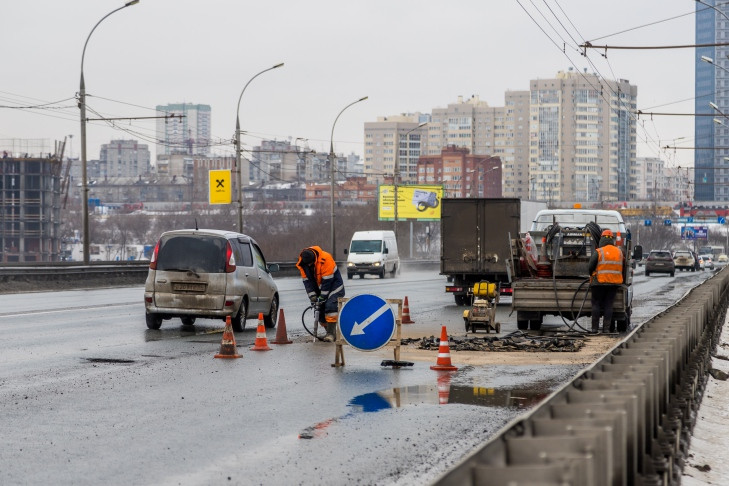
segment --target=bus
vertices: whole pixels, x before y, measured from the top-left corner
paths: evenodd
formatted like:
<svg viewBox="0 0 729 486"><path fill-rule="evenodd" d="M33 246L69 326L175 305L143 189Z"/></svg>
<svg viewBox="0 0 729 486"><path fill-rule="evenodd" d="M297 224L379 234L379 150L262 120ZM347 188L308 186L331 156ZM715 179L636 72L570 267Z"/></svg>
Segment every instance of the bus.
<svg viewBox="0 0 729 486"><path fill-rule="evenodd" d="M725 253L724 247L720 245L704 245L699 248L698 253L700 255L712 255L712 260L716 260L720 255Z"/></svg>

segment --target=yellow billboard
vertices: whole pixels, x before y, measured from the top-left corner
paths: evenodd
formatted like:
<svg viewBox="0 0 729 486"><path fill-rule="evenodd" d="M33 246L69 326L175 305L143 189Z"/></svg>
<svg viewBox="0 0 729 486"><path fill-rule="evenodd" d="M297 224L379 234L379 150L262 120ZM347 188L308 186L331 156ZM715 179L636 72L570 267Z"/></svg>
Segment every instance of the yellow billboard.
<svg viewBox="0 0 729 486"><path fill-rule="evenodd" d="M230 204L232 199L231 170L209 170L209 204Z"/></svg>
<svg viewBox="0 0 729 486"><path fill-rule="evenodd" d="M434 220L439 220L441 216L440 202L443 196L443 187L439 185L397 185L397 212L398 220L405 220L409 219L425 221ZM395 208L395 189L393 185L380 185L378 199L378 220L394 220Z"/></svg>

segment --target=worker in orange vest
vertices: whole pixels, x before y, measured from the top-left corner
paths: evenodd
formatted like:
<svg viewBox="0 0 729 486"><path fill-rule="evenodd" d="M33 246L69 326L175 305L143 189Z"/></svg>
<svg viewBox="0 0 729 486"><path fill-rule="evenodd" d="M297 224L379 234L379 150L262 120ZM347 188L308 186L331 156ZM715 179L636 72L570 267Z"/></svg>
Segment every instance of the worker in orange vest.
<svg viewBox="0 0 729 486"><path fill-rule="evenodd" d="M592 307L591 314L592 325L591 332L598 333L601 312L603 316L603 333L615 332L615 325L612 320L614 300L618 290L623 283L623 251L615 245L613 232L607 229L602 232L597 250L592 254L588 267L591 278L591 303Z"/></svg>
<svg viewBox="0 0 729 486"><path fill-rule="evenodd" d="M343 280L335 261L331 254L327 253L318 246L311 246L301 251L296 266L300 271L306 292L312 304L316 303L320 306L319 321L326 329L325 341L330 342L334 341L339 309L338 298L345 295Z"/></svg>

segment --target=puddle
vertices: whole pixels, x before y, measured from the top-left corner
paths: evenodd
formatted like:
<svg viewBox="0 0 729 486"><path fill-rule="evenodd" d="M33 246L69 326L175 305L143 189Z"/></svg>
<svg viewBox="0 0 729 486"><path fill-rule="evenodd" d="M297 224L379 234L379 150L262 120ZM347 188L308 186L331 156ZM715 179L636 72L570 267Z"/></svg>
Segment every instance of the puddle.
<svg viewBox="0 0 729 486"><path fill-rule="evenodd" d="M348 404L354 411L369 413L389 408L398 408L410 405L429 404L461 404L477 406L511 408L519 409L532 407L540 402L551 392L546 389L512 389L451 385L448 379L439 379L439 383L435 385L421 385L389 389L357 396L352 399Z"/></svg>
<svg viewBox="0 0 729 486"><path fill-rule="evenodd" d="M457 404L514 409L528 409L538 404L551 393L547 387L500 388L492 388L451 384L451 373L439 373L437 383L388 389L356 396L349 401L350 412L344 416L332 418L306 428L299 433L299 439L311 439L325 436L327 427L356 413L371 413L384 410L414 405L430 404L439 405Z"/></svg>

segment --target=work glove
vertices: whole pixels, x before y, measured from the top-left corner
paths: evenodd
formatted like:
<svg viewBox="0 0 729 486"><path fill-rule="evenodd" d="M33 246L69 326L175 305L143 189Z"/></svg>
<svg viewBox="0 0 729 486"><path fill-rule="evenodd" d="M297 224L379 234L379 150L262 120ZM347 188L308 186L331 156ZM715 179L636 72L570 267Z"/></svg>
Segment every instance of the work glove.
<svg viewBox="0 0 729 486"><path fill-rule="evenodd" d="M326 301L326 298L322 297L324 296L319 296L316 302L319 308L321 309L323 308Z"/></svg>
<svg viewBox="0 0 729 486"><path fill-rule="evenodd" d="M318 299L318 296L314 295L310 296L309 297L311 304L313 304L317 303Z"/></svg>

